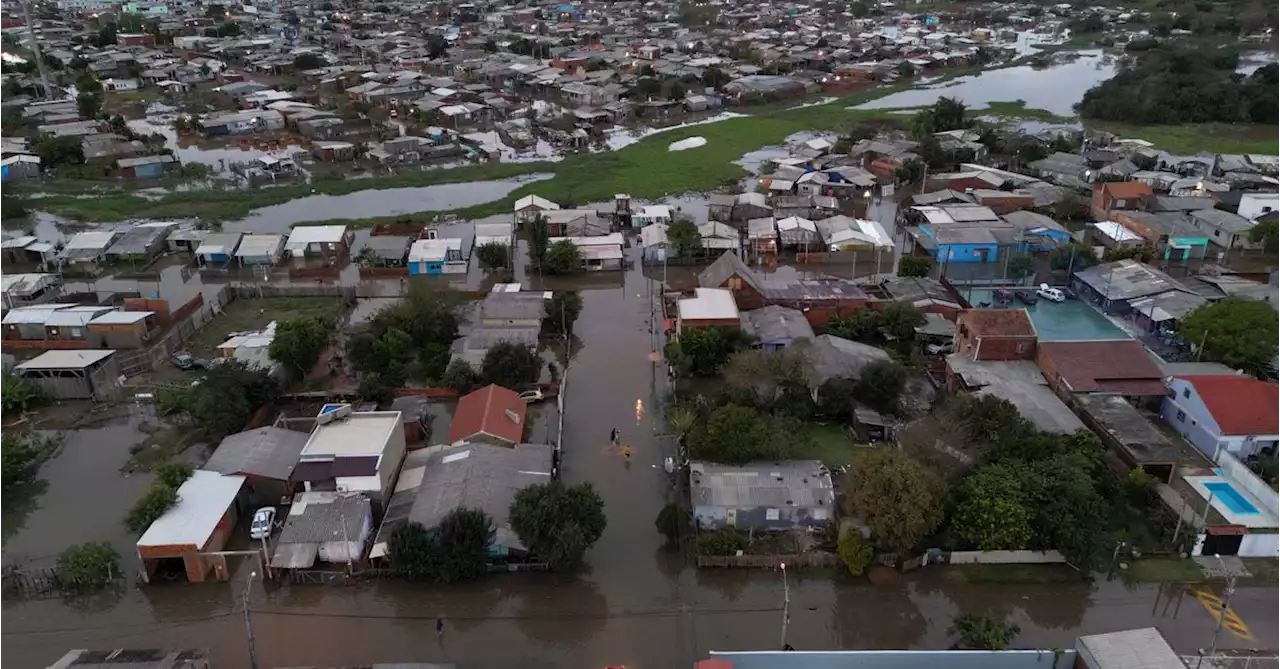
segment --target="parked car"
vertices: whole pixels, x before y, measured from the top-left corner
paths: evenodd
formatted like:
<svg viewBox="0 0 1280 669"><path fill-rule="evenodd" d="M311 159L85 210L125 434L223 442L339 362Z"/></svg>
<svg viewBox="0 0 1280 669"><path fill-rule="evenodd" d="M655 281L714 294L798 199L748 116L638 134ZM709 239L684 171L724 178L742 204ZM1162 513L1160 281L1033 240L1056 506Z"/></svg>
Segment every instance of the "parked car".
<svg viewBox="0 0 1280 669"><path fill-rule="evenodd" d="M1038 296L1053 302L1064 302L1066 298L1065 294L1059 289L1050 287L1046 284L1040 284L1040 285L1036 292Z"/></svg>
<svg viewBox="0 0 1280 669"><path fill-rule="evenodd" d="M255 514L251 523L250 530L250 535L252 539L259 540L269 538L273 531L276 512L275 507L265 507L259 509Z"/></svg>
<svg viewBox="0 0 1280 669"><path fill-rule="evenodd" d="M209 361L193 357L188 353L179 353L174 355L171 359L172 364L184 371L203 370L208 369L209 365Z"/></svg>
<svg viewBox="0 0 1280 669"><path fill-rule="evenodd" d="M519 393L519 397L526 405L544 400L546 396L542 390L530 390Z"/></svg>
<svg viewBox="0 0 1280 669"><path fill-rule="evenodd" d="M953 352L954 342L946 342L944 343L934 343L926 346L926 352L932 355L939 355L948 354Z"/></svg>

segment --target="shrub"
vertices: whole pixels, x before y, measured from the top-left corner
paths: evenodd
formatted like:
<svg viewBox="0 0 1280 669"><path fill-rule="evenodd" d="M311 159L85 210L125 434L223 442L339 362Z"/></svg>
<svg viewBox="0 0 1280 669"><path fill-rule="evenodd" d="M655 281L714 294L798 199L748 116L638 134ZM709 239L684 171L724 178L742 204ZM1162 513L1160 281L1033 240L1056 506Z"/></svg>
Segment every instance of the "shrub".
<svg viewBox="0 0 1280 669"><path fill-rule="evenodd" d="M841 534L838 544L838 555L849 571L851 575L857 577L863 574L872 561L874 552L871 543L863 537L860 531L855 528L848 528Z"/></svg>
<svg viewBox="0 0 1280 669"><path fill-rule="evenodd" d="M709 556L729 556L736 555L738 551L745 551L748 546L747 538L728 528L719 530L701 532L697 538L697 546L699 554Z"/></svg>
<svg viewBox="0 0 1280 669"><path fill-rule="evenodd" d="M100 541L81 544L66 549L58 556L54 569L55 576L64 587L100 587L109 583L120 573L119 564L120 555L109 543Z"/></svg>

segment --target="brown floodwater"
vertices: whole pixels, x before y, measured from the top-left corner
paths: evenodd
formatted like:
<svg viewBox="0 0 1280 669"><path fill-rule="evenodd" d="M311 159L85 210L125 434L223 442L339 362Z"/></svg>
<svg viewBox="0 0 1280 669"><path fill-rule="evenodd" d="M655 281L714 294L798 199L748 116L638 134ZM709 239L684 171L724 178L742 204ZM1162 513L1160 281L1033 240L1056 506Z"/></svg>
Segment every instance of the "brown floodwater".
<svg viewBox="0 0 1280 669"><path fill-rule="evenodd" d="M711 650L774 649L781 643L783 584L779 571L693 570L681 555L666 549L653 521L673 489L661 463L674 447L664 433L659 402L665 391L665 377L648 356L657 343L653 330L654 267L561 280L531 276L522 260L515 277L537 288L581 288L584 303L567 372L563 475L569 483L592 482L605 501L608 526L578 574L501 574L476 583L442 587L386 581L352 586L251 586L250 601L260 666L331 665L402 661L446 661L469 667L687 667ZM1180 652L1208 645L1214 623L1206 609L1180 586L1127 586L1117 580L1073 585L977 585L955 582L927 570L874 585L829 573L788 573L792 613L786 641L799 649L862 648L945 648L951 643L946 630L956 613L996 610L1021 626L1018 647L1068 647L1079 634L1157 625ZM70 648L201 647L212 649L215 666L248 667L243 619L237 610L249 568L241 566L235 584L159 585L83 600L4 601L3 658L8 666L43 667ZM51 556L73 542L102 538L120 546L130 570L135 564L120 519L147 484L145 477L124 478L117 470L140 435L128 420L71 433L64 451L40 472L48 487L33 498L25 518L4 521L24 523L4 544L5 561ZM1220 647L1276 647L1276 588L1238 589L1232 606L1253 632L1253 641L1222 633ZM615 427L635 450L629 463L609 447L608 432ZM482 272L467 275L466 284L483 285L493 279ZM438 640L432 629L437 616L445 619L445 635ZM546 436L553 436L553 405L547 405ZM436 417L435 430L447 429L447 416Z"/></svg>

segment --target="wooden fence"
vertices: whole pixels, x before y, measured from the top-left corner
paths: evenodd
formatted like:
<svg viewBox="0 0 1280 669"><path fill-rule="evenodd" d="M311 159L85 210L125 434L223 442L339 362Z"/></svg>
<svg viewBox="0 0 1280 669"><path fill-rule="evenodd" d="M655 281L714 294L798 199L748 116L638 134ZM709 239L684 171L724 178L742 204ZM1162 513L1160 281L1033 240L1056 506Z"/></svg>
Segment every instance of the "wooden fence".
<svg viewBox="0 0 1280 669"><path fill-rule="evenodd" d="M175 354L181 351L185 342L195 335L207 323L222 312L223 308L235 298L235 294L225 287L209 300L201 300L201 306L176 324L160 341L148 348L129 352L118 352L117 357L120 367L120 373L127 377L135 376L153 371ZM187 309L185 304L179 311Z"/></svg>
<svg viewBox="0 0 1280 669"><path fill-rule="evenodd" d="M736 568L777 569L781 563L792 567L828 567L840 564L838 556L833 553L817 551L798 554L782 555L705 556L698 556L697 562L698 568Z"/></svg>
<svg viewBox="0 0 1280 669"><path fill-rule="evenodd" d="M60 597L67 594L123 585L124 581L122 574L111 572L106 583L96 582L90 583L77 580L67 581L58 577L53 568L39 568L32 570L26 570L14 568L6 568L0 576L0 596L6 599L38 599Z"/></svg>

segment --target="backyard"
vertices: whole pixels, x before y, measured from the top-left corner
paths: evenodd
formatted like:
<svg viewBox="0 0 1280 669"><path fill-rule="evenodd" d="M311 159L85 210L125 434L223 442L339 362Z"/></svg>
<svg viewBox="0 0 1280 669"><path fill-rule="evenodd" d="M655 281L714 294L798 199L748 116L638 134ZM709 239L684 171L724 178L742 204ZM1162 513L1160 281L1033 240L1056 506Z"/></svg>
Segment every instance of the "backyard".
<svg viewBox="0 0 1280 669"><path fill-rule="evenodd" d="M258 299L236 299L225 306L222 313L207 324L187 342L186 349L193 356L199 358L211 358L217 356L217 346L223 342L233 333L261 329L273 321L278 322L301 317L314 317L328 323L334 322L345 311L341 299L317 297L277 297Z"/></svg>

